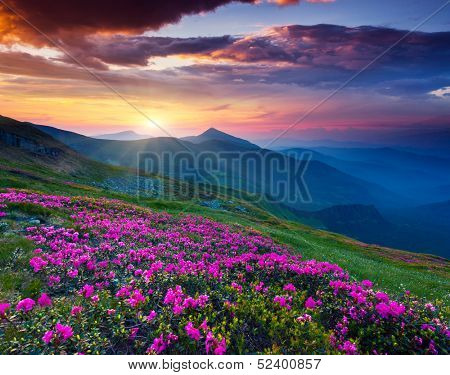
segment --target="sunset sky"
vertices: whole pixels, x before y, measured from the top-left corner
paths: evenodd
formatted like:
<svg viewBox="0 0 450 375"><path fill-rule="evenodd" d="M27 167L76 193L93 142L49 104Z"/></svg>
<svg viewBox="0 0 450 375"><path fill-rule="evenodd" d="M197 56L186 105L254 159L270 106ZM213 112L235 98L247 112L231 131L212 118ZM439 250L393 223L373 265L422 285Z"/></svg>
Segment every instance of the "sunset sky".
<svg viewBox="0 0 450 375"><path fill-rule="evenodd" d="M108 1L104 0L54 1L0 0L0 114L21 120L50 125L91 135L126 130L157 136L166 135L181 136L197 134L212 126L252 140L266 139L277 135L356 73L441 7L447 0L312 0L306 1L284 0L222 0ZM389 129L450 127L450 4L390 51L285 136L300 137L305 129ZM161 131L139 112L143 112L168 132Z"/></svg>

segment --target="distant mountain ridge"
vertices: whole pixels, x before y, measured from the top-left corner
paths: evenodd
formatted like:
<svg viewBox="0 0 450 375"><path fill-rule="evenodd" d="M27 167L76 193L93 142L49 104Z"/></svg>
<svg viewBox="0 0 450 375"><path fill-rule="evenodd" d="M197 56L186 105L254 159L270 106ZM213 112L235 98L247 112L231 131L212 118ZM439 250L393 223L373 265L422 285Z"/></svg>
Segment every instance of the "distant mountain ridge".
<svg viewBox="0 0 450 375"><path fill-rule="evenodd" d="M448 186L450 186L450 159L443 158L430 155L417 154L412 152L386 147L381 148L315 148L311 149L297 148L286 149L281 152L300 158L307 152L311 153L313 160L320 161L348 174L385 187L390 190L409 198L416 205L430 202L430 194L434 195L434 200L444 200L450 198Z"/></svg>
<svg viewBox="0 0 450 375"><path fill-rule="evenodd" d="M111 164L135 168L141 168L137 164L137 153L144 155L146 151L158 154L180 152L198 154L207 152L214 153L218 152L245 153L258 161L258 166L254 170L246 170L244 176L240 170L229 169L220 171L225 176L234 176L232 188L247 191L246 186L255 191L260 191L265 187L273 186L280 181L285 182L285 188L292 192L294 188L295 181L289 176L294 176L299 179L294 163L283 171L274 170L273 163L282 158L287 163L290 159L282 154L272 151L262 149L251 143L226 134L215 129L207 132L207 136L196 139L199 143L168 137L158 137L136 141L116 141L95 139L51 127L35 125L40 129L48 133L82 154L92 159ZM344 173L319 161L312 161L308 166L305 172L304 178L310 190L313 200L310 204L299 199L295 202L289 203L296 208L314 210L328 207L338 204L373 204L379 206L397 204L403 202L402 198L381 187ZM273 170L273 174L264 177L260 174L265 170ZM298 180L297 185L303 185L302 181ZM245 187L240 183L245 182ZM286 192L285 196L291 195Z"/></svg>
<svg viewBox="0 0 450 375"><path fill-rule="evenodd" d="M387 237L391 237L395 229L394 225L387 221L377 209L372 205L351 204L347 205L337 205L313 212L297 211L294 210L298 217L308 220L317 228L343 234L360 240L369 243L379 243L382 236Z"/></svg>
<svg viewBox="0 0 450 375"><path fill-rule="evenodd" d="M408 200L376 184L343 172L327 163L333 161L333 157L313 151L313 156L318 157L310 162L303 176L313 200L312 204L299 201L286 201L274 202L298 211L295 217L308 219L305 224L348 235L363 241L420 251L430 251L447 256L450 245L450 235L446 234L447 225L437 225L436 212L443 222L448 219L449 205L447 201L428 207L408 208ZM7 160L21 160L31 165L43 163L54 170L61 168L72 175L81 170L85 171L84 175L101 168L97 161L125 167L137 168L137 153L148 152L159 154L170 152L215 153L223 151L242 152L255 156L260 163L243 175L232 169L221 169L218 176L230 174L238 177L240 181L250 182L250 187L258 189L278 184L285 189L291 188L288 172L275 170L273 175L261 175L261 170L270 169L273 161L278 161L283 154L259 148L246 142L226 141L228 135L219 131L210 132L213 138L196 143L168 137L153 138L135 141L123 141L96 139L51 127L25 123L2 117L0 121L0 138L4 144L0 148L0 159L4 155ZM239 185L221 185L238 190L245 190ZM18 135L20 139L17 143L13 138L5 133ZM424 218L420 222L409 220L413 217ZM285 155L283 160L294 159ZM194 170L201 176L202 170ZM306 150L296 149L299 153ZM317 159L322 156L328 159Z"/></svg>
<svg viewBox="0 0 450 375"><path fill-rule="evenodd" d="M144 139L153 138L153 137L149 135L145 135L134 132L136 131L129 130L115 133L97 135L92 137L93 138L97 139L110 140L131 141L141 140Z"/></svg>

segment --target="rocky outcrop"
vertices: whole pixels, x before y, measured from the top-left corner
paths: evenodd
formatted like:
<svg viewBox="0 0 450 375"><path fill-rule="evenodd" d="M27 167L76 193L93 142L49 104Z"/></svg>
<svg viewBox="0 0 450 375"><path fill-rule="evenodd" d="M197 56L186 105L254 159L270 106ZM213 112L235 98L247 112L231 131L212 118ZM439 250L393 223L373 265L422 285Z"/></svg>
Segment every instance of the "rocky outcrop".
<svg viewBox="0 0 450 375"><path fill-rule="evenodd" d="M0 141L6 144L7 146L16 147L36 154L43 155L55 158L59 156L64 152L60 149L51 147L47 147L39 143L34 140L23 137L16 134L7 132L3 129L0 129Z"/></svg>

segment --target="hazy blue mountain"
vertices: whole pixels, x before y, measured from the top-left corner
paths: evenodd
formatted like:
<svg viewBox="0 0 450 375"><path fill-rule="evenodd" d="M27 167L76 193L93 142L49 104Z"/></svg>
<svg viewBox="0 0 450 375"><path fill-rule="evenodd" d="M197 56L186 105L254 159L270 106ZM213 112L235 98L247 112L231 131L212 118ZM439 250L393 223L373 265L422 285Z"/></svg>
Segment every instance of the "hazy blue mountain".
<svg viewBox="0 0 450 375"><path fill-rule="evenodd" d="M384 218L382 214L372 205L351 204L349 205L337 205L316 211L311 212L301 211L294 211L301 219L305 219L310 223L317 228L343 234L368 243L386 243L386 237L393 237L393 233L396 229L394 225Z"/></svg>
<svg viewBox="0 0 450 375"><path fill-rule="evenodd" d="M409 130L394 132L385 136L380 139L381 143L388 144L393 146L408 147L427 150L438 149L450 151L450 129L446 128L440 129L427 129L419 128Z"/></svg>
<svg viewBox="0 0 450 375"><path fill-rule="evenodd" d="M376 244L388 247L408 249L412 251L436 254L448 258L450 254L450 231L449 210L450 204L443 202L441 209L442 211L438 216L434 216L436 207L409 208L388 213L388 212L381 213L375 206L354 204L348 205L338 205L319 210L313 212L291 209L298 219L304 223L313 227L337 233L343 234L369 244Z"/></svg>
<svg viewBox="0 0 450 375"><path fill-rule="evenodd" d="M129 130L130 131L126 131L108 134L97 135L92 138L99 139L110 140L131 141L146 139L151 138L153 137L148 135L139 134L133 131Z"/></svg>
<svg viewBox="0 0 450 375"><path fill-rule="evenodd" d="M397 221L402 221L410 223L414 223L423 227L431 227L445 231L450 234L450 200L440 202L436 202L429 204L412 207L394 211L392 217L398 217Z"/></svg>
<svg viewBox="0 0 450 375"><path fill-rule="evenodd" d="M417 208L423 215L427 215L428 217L437 216L443 224L450 227L450 200L445 201L433 203L425 205L418 206Z"/></svg>
<svg viewBox="0 0 450 375"><path fill-rule="evenodd" d="M217 174L212 176L201 169L195 169L196 165L185 165L182 170L192 172L193 179L200 177L199 181L228 182L230 187L253 192L266 191L266 187L281 186L281 198L271 192L266 198L291 209L300 220L305 221L317 227L348 235L361 241L447 256L450 245L450 227L447 231L449 202L442 202L431 205L410 207L411 201L379 185L348 174L328 164L350 162L312 150L313 158L303 176L312 198L312 203L306 203L298 199L296 189L300 184L298 172L299 161L280 153L251 146L241 142L231 142L214 139L198 143L194 143L173 138L156 138L134 141L120 141L96 139L50 127L38 126L31 128L31 124L15 122L15 126L26 133L33 134L30 128L48 142L55 142L74 154L73 161L84 165L83 157L75 153L75 151L86 157L99 161L130 167L144 167L137 164L137 152L148 152L160 155L169 151L175 153L183 152L189 155L198 155L210 152L212 156L222 152L244 153L256 159L257 163L250 168L239 166L218 166ZM274 162L283 163L285 168L273 168ZM424 160L415 158L415 166ZM367 159L351 163L368 163ZM230 184L226 176L233 176ZM409 164L414 157L404 160ZM295 198L290 200L285 197Z"/></svg>
<svg viewBox="0 0 450 375"><path fill-rule="evenodd" d="M430 252L450 258L450 200L439 202L407 208L394 210L387 210L384 215L388 215L390 221L404 230L396 237L403 242L397 241L404 248L408 248L418 251L424 251L427 247Z"/></svg>
<svg viewBox="0 0 450 375"><path fill-rule="evenodd" d="M405 205L409 204L401 197L380 186L349 175L320 161L313 161L309 164L304 176L304 180L311 195L313 202L306 202L298 197L305 197L304 191L297 191L303 189L303 184L297 170L299 166L293 159L276 152L262 149L246 141L236 141L236 138L215 130L207 133L220 139L211 139L198 143L194 143L174 138L161 137L137 141L121 141L99 140L48 127L39 127L84 155L93 159L112 164L136 168L138 152L142 156L146 151L158 155L170 152L196 155L208 152L215 154L222 152L245 153L247 158L257 160L257 164L254 168L230 167L221 167L213 177L207 179L215 183L225 184L236 189L261 193L271 192L269 195L293 207L311 210L323 208L338 204L373 204L379 207ZM201 179L204 171L195 169L193 165L186 165L187 170L192 170L192 179ZM170 173L170 166L166 164L163 172L173 177L180 177ZM284 164L283 168L275 168L273 163L277 163L279 158ZM286 190L274 193L275 186L284 186ZM232 139L231 143L223 139Z"/></svg>
<svg viewBox="0 0 450 375"><path fill-rule="evenodd" d="M351 175L382 186L407 197L413 202L420 203L428 203L432 201L450 199L448 186L450 182L450 159L427 155L419 154L388 148L318 148L311 150L298 148L284 150L283 152L292 154L300 158L307 151L312 153L313 160L318 160Z"/></svg>
<svg viewBox="0 0 450 375"><path fill-rule="evenodd" d="M390 147L364 148L349 148L315 147L314 150L322 154L335 157L343 160L354 161L379 162L388 162L398 166L418 167L416 166L428 167L431 163L448 168L450 164L448 159L431 156L398 149Z"/></svg>
<svg viewBox="0 0 450 375"><path fill-rule="evenodd" d="M336 130L331 130L324 128L310 128L297 132L295 137L282 137L272 144L270 148L292 148L296 147L311 148L323 147L340 148L376 148L385 147L417 150L425 154L450 157L450 128L440 128L430 129L422 124L416 124L416 128L410 128L402 130L389 130L348 128ZM274 139L267 139L263 140L259 140L257 144L264 145L270 143Z"/></svg>

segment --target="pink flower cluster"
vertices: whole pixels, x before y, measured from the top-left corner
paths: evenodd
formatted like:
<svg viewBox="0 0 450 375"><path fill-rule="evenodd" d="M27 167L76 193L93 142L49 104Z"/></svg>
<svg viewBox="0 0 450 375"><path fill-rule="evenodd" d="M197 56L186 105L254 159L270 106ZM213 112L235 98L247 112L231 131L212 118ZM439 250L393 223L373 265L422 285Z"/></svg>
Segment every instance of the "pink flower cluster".
<svg viewBox="0 0 450 375"><path fill-rule="evenodd" d="M208 295L201 295L197 298L190 297L185 295L180 285L178 285L174 288L169 288L164 298L164 304L172 306L174 314L178 315L183 313L185 309L192 308L192 309L201 308L205 307L209 299Z"/></svg>
<svg viewBox="0 0 450 375"><path fill-rule="evenodd" d="M305 330L320 326L323 332L331 332L329 340L330 350L348 354L389 352L375 339L409 333L408 350L419 353L442 352L442 342L450 330L438 316L438 306L407 300L395 301L386 293L375 290L372 281L355 282L339 265L313 260L303 260L301 256L254 231L222 224L204 218L185 215L176 218L164 213L158 213L119 202L100 199L72 198L28 193L11 190L0 194L0 203L25 203L62 210L70 215L72 228L49 226L27 227L27 237L38 246L30 262L30 271L43 281L44 289L36 301L30 298L0 303L0 322L7 324L12 316L24 324L44 312L65 311L53 320L67 323L51 323L38 327L38 341L45 343L47 350L63 345L75 345L74 330L82 336L90 337L90 328L83 331L78 327L94 325L108 337L118 334L108 345L119 345L115 350L145 350L149 353L169 353L177 348L197 348L198 353L221 354L238 351L236 338L227 335L243 307L256 301L266 314L261 321L269 322L273 316L280 316L295 329ZM269 342L267 347L254 349L264 351L277 346ZM73 346L72 352L85 352L85 348ZM254 327L246 327L245 316L240 324L251 332ZM367 332L367 337L360 340L361 332ZM11 314L11 304L13 308L21 314ZM373 332L381 332L377 337Z"/></svg>
<svg viewBox="0 0 450 375"><path fill-rule="evenodd" d="M406 310L405 306L394 301L389 301L391 302L387 303L382 302L376 305L376 310L382 318L388 319L388 318L392 317L396 318L404 314Z"/></svg>
<svg viewBox="0 0 450 375"><path fill-rule="evenodd" d="M63 342L67 341L67 340L73 336L73 331L72 327L58 323L55 326L55 330L50 330L46 332L45 333L42 338L42 339L46 344L50 344L52 340L56 339L57 340Z"/></svg>

